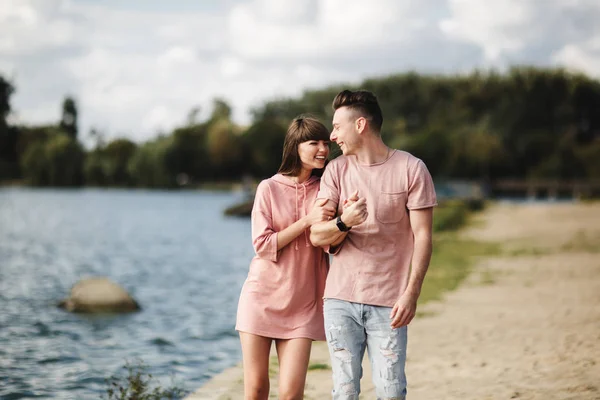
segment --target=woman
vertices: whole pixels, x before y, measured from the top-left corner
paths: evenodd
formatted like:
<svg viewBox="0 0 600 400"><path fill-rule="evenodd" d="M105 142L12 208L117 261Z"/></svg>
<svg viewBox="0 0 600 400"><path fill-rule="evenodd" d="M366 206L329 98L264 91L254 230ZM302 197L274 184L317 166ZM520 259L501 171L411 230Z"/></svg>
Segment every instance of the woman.
<svg viewBox="0 0 600 400"><path fill-rule="evenodd" d="M240 335L243 357L245 399L269 399L269 355L272 341L275 341L279 364L279 399L302 399L311 348L312 340L325 340L322 306L322 299L328 267L328 258L321 248L314 248L309 239L309 227L314 223L329 219L335 215L335 208L314 204L319 187L319 175L324 169L329 152L329 133L326 127L315 119L299 117L292 121L285 136L282 163L277 174L261 182L257 189L252 214L252 238L256 255L251 262L248 276L243 286L239 301L236 328Z"/></svg>

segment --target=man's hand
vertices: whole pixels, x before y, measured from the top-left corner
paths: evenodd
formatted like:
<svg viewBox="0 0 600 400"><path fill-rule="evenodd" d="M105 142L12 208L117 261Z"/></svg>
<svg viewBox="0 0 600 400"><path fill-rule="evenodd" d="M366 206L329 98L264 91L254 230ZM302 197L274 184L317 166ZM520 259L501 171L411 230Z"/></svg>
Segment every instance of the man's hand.
<svg viewBox="0 0 600 400"><path fill-rule="evenodd" d="M342 220L346 226L351 227L358 225L362 223L367 219L368 215L367 207L365 198L359 198L356 190L349 198L344 201L343 206L343 211L341 217Z"/></svg>
<svg viewBox="0 0 600 400"><path fill-rule="evenodd" d="M344 200L343 205L343 210L344 210L351 205L355 203L359 199L358 194L358 190L355 190L348 199Z"/></svg>
<svg viewBox="0 0 600 400"><path fill-rule="evenodd" d="M391 326L393 329L408 325L411 322L415 315L416 311L418 296L410 293L405 292L398 300L393 307L390 316L391 322Z"/></svg>

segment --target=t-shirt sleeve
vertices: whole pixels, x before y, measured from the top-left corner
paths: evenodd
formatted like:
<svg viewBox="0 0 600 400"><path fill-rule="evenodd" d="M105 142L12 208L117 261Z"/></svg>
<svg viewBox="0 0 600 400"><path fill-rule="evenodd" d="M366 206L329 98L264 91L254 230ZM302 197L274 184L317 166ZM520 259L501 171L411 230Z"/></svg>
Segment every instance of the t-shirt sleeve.
<svg viewBox="0 0 600 400"><path fill-rule="evenodd" d="M335 179L335 165L331 163L326 167L320 181L320 189L317 196L318 199L326 199L330 200L334 203L336 208L338 208L340 197L339 179ZM328 245L322 247L326 253L334 255L339 252L344 242L335 247Z"/></svg>
<svg viewBox="0 0 600 400"><path fill-rule="evenodd" d="M408 192L407 207L409 210L413 210L432 207L437 205L437 202L435 190L432 178L426 166L422 160L418 160L418 161L413 169L409 169L409 185Z"/></svg>
<svg viewBox="0 0 600 400"><path fill-rule="evenodd" d="M332 201L335 205L337 207L339 203L340 196L339 179L336 179L335 175L335 165L331 162L326 168L321 178L320 183L320 188L316 199L327 199Z"/></svg>
<svg viewBox="0 0 600 400"><path fill-rule="evenodd" d="M261 258L276 262L278 258L277 243L277 233L273 227L271 197L269 186L267 182L263 180L257 188L251 216L252 234L252 242L256 254Z"/></svg>

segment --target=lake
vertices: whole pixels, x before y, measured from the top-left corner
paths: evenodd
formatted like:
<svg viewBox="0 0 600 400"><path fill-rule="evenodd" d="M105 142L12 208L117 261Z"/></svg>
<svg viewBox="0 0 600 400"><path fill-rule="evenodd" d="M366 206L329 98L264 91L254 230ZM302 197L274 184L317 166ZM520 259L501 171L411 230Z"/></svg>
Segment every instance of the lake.
<svg viewBox="0 0 600 400"><path fill-rule="evenodd" d="M241 199L242 194L202 191L95 190L49 190L9 188L0 190L0 399L32 398L97 399L106 394L106 378L121 373L126 361L142 360L162 384L169 384L172 380L191 392L212 376L239 361L241 354L238 337L234 329L238 296L253 255L250 233L250 220L223 216L223 209ZM124 315L88 316L68 313L56 307L57 302L68 295L71 285L88 276L105 276L123 286L142 306L142 312Z"/></svg>

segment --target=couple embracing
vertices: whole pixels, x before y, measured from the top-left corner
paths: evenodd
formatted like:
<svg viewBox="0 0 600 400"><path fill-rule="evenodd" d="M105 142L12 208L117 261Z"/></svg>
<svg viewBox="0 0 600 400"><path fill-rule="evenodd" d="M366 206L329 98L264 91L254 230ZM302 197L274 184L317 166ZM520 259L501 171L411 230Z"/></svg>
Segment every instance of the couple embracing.
<svg viewBox="0 0 600 400"><path fill-rule="evenodd" d="M406 399L405 368L408 326L415 314L417 302L432 252L432 216L436 198L432 179L424 163L409 153L387 147L381 137L382 113L375 95L369 91L344 91L338 93L333 102L334 114L331 133L318 119L298 116L290 125L285 138L282 162L277 174L258 185L252 215L252 241L256 253L240 295L236 326L240 336L243 358L245 399L269 399L269 357L271 345L275 342L279 363L279 399L302 399L312 343L316 340L327 340L333 376L332 399L359 399L363 355L367 349L373 372L373 381L378 399ZM328 163L330 141L336 142L344 154Z"/></svg>

